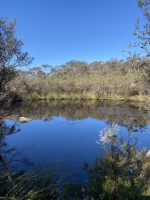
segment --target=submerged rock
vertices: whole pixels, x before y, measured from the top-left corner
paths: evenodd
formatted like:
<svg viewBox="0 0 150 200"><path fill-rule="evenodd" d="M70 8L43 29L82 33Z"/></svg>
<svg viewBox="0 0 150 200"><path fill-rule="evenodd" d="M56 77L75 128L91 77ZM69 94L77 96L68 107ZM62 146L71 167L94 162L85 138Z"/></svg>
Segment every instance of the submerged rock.
<svg viewBox="0 0 150 200"><path fill-rule="evenodd" d="M26 123L32 121L32 119L31 118L21 117L19 118L21 119L19 119L21 123Z"/></svg>

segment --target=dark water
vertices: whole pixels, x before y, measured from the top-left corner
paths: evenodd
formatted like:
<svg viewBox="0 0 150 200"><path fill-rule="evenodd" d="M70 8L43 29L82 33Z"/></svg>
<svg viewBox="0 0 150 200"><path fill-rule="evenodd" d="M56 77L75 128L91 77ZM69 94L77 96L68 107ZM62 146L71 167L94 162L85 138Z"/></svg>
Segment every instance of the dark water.
<svg viewBox="0 0 150 200"><path fill-rule="evenodd" d="M7 125L14 125L20 130L19 132L6 137L7 144L11 147L15 147L19 150L26 148L23 152L28 159L36 165L44 160L48 162L55 160L64 159L63 168L70 170L76 174L78 181L83 182L86 180L86 175L82 172L83 162L93 163L95 157L99 156L100 152L100 147L96 142L99 138L99 131L106 127L110 127L112 123L118 124L120 128L120 131L126 138L130 132L132 138L138 137L138 144L137 148L147 147L150 148L150 112L148 105L135 103L131 104L120 102L109 102L103 101L99 102L95 101L77 101L73 102L69 101L40 101L38 102L28 102L15 106L14 107L10 116L4 119ZM22 124L19 122L19 118L23 116L34 119L31 122Z"/></svg>

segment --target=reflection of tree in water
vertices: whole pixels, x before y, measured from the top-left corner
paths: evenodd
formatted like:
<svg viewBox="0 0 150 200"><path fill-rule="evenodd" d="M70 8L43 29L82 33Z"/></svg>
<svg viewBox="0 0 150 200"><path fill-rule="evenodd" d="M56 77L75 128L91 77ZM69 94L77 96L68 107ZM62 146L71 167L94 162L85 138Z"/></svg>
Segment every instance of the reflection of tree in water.
<svg viewBox="0 0 150 200"><path fill-rule="evenodd" d="M17 133L20 131L19 125L15 121L13 125L7 125L6 122L2 122L1 120L0 125L0 153L1 157L2 157L10 164L15 164L13 163L20 161L18 162L23 162L24 164L28 164L30 165L31 163L27 158L23 157L23 155L21 151L17 150L17 148L15 147L10 147L8 143L7 145L6 137L12 134ZM13 167L14 169L16 168L14 167ZM20 156L20 160L19 158Z"/></svg>
<svg viewBox="0 0 150 200"><path fill-rule="evenodd" d="M39 168L27 173L24 171L17 170L15 162L22 162L25 164L31 164L27 159L23 158L21 153L16 153L16 148L9 147L6 142L6 136L16 133L20 130L16 122L9 127L5 122L0 121L0 196L8 195L8 199L13 196L23 200L24 199L57 199L63 197L66 199L83 199L87 197L98 199L137 199L147 192L149 187L150 169L149 164L150 156L146 156L146 150L136 151L136 143L130 143L130 137L128 141L124 141L122 137L118 137L119 135L114 136L113 133L116 133L116 126L108 131L104 129L101 133L101 140L98 142L103 142L104 144L101 149L99 157L95 159L94 163L90 167L88 163L84 163L84 169L89 176L89 181L85 184L76 185L72 184L66 184L64 189L62 190L64 181L67 176L66 174L61 172L55 168L55 165ZM94 105L87 105L83 108L88 110L92 109L92 114L99 108ZM59 115L63 109L67 112L67 105L61 105L57 111ZM123 126L127 126L128 129L133 129L134 125L124 123ZM53 109L57 108L51 105L46 109L51 108L52 114L56 113ZM103 113L95 113L99 116L106 116L109 114ZM109 122L110 124L114 120L113 116L112 114ZM77 105L78 111L80 113L81 106ZM42 105L40 108L40 115L42 110ZM106 138L105 135L106 133L109 133ZM118 121L121 125L122 121ZM29 108L29 112L32 107ZM22 113L22 110L18 111Z"/></svg>
<svg viewBox="0 0 150 200"><path fill-rule="evenodd" d="M22 106L13 108L13 114L11 117L16 119L22 116L26 116L33 119L43 119L44 117L44 121L48 121L53 119L54 116L62 116L68 118L66 119L74 120L78 119L80 120L85 119L90 117L96 119L104 120L107 122L106 123L110 124L115 121L116 122L121 126L123 126L127 128L129 132L134 132L138 130L139 129L142 131L145 126L149 123L150 115L150 111L146 110L145 108L145 104L140 104L135 106L134 104L125 105L125 103L123 102L96 101L60 101L55 100L57 101L29 101L25 103L22 104Z"/></svg>
<svg viewBox="0 0 150 200"><path fill-rule="evenodd" d="M5 122L0 122L0 173L3 174L4 174L5 171L7 176L7 177L12 184L13 184L11 173L8 165L6 160L10 153L14 152L15 150L15 148L7 148L7 143L5 141L5 137L8 135L15 133L19 131L19 130L20 129L16 130L16 126L15 125L9 126L7 126Z"/></svg>
<svg viewBox="0 0 150 200"><path fill-rule="evenodd" d="M125 127L128 131L130 133L140 132L138 131L143 132L146 128L146 124L147 126L145 119L142 118L144 117L136 117L135 121L134 118L132 121L128 120L129 121L123 121L121 120L115 121L119 126L121 126ZM105 123L110 124L114 122L114 119L115 118L111 118L111 117L105 121L107 122Z"/></svg>
<svg viewBox="0 0 150 200"><path fill-rule="evenodd" d="M33 163L28 160L24 155L25 152L22 149L21 151L14 147L10 147L7 143L6 137L9 137L9 135L19 132L20 130L16 122L15 124L9 126L4 122L0 121L0 199L17 199L21 200L28 199L37 200L41 199L45 200L50 199L58 199L62 192L62 183L64 183L68 176L67 172L59 170L59 167L63 161L62 159L56 160L55 162L47 163L43 162L40 166L33 167ZM29 150L27 146L24 150Z"/></svg>
<svg viewBox="0 0 150 200"><path fill-rule="evenodd" d="M34 165L25 157L24 158L22 151L17 150L17 148L15 147L11 147L7 144L6 137L12 134L19 132L20 130L17 123L16 122L12 125L7 125L6 122L2 121L0 121L0 194L3 195L3 194L8 192L11 187L14 186L13 176L24 174L25 170L21 170L20 171L19 166L22 166L24 169L23 165L26 166L26 165L30 166ZM7 184L7 188L6 186Z"/></svg>

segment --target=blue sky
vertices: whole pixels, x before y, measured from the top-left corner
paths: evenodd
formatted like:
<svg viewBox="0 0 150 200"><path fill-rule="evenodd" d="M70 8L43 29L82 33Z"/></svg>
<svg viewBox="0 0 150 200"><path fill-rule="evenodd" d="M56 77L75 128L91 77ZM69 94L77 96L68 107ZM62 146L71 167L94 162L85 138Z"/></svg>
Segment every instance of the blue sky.
<svg viewBox="0 0 150 200"><path fill-rule="evenodd" d="M48 64L53 66L63 64L71 60L92 62L97 61L105 61L114 58L120 59L122 51L129 43L137 40L136 36L132 36L135 25L135 21L138 17L142 18L142 13L137 7L137 0L0 0L0 17L8 16L10 21L14 18L17 18L16 33L18 38L24 40L24 50L28 51L31 56L35 57L32 66L39 66L43 64Z"/></svg>

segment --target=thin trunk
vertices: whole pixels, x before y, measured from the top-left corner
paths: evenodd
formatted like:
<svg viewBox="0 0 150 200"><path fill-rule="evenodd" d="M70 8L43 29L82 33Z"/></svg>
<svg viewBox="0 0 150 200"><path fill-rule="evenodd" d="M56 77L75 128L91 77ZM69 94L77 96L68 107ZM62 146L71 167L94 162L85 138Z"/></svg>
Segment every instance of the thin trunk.
<svg viewBox="0 0 150 200"><path fill-rule="evenodd" d="M8 166L6 162L0 153L0 160L3 164L6 171L7 176L9 180L12 185L13 186L14 186L14 182L13 182L11 174Z"/></svg>

